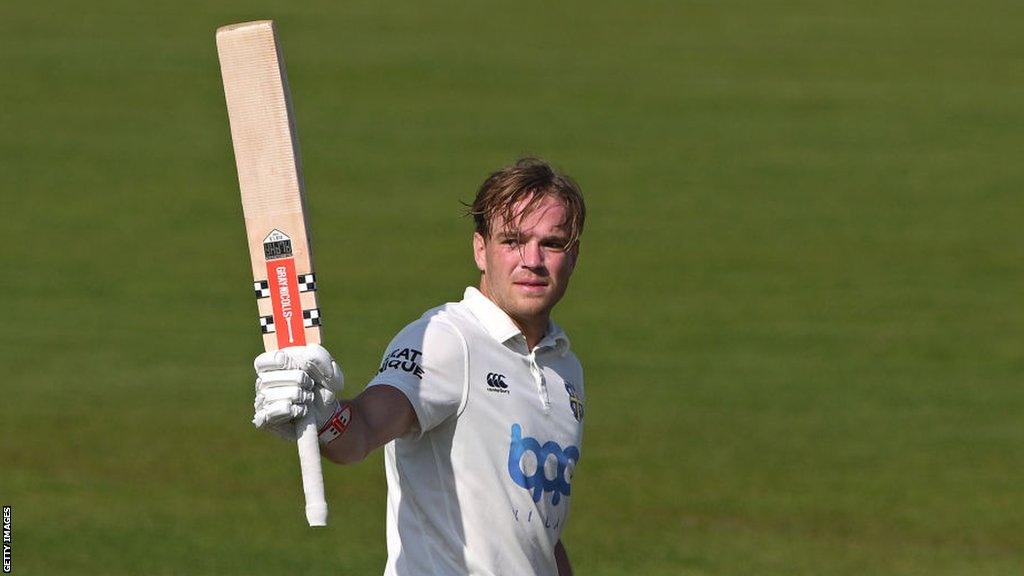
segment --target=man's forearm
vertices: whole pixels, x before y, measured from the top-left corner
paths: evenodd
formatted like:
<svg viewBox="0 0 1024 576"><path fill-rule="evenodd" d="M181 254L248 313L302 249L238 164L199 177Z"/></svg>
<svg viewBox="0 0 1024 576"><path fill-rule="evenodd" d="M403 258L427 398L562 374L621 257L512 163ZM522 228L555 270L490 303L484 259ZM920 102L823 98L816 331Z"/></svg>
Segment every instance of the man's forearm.
<svg viewBox="0 0 1024 576"><path fill-rule="evenodd" d="M392 440L405 434L416 422L415 414L408 400L402 392L389 386L372 386L352 400L342 400L341 404L350 410L349 421L343 433L321 448L322 455L333 462L340 464L352 464L361 461L373 450Z"/></svg>

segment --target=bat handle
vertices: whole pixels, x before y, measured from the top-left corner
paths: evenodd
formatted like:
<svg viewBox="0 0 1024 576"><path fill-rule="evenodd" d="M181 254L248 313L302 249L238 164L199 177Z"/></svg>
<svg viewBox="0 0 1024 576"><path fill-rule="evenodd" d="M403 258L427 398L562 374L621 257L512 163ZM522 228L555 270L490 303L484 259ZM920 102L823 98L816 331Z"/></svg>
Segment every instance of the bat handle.
<svg viewBox="0 0 1024 576"><path fill-rule="evenodd" d="M305 508L307 520L310 526L326 526L327 522L328 508L325 498L321 459L318 440L318 432L314 416L309 413L296 423L297 441L305 500Z"/></svg>

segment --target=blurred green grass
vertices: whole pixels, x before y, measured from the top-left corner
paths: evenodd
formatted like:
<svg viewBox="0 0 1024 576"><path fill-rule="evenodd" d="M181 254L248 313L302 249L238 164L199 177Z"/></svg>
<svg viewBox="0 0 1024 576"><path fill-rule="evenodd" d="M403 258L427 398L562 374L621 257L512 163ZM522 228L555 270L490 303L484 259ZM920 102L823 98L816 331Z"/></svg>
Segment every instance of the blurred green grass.
<svg viewBox="0 0 1024 576"><path fill-rule="evenodd" d="M461 207L488 171L524 153L544 155L575 176L587 192L590 217L574 286L558 313L588 371L588 428L565 541L580 574L1019 574L1024 567L1024 424L1021 200L1024 84L1023 5L1010 2L643 2L628 3L333 3L63 2L11 3L0 9L5 80L0 101L0 187L6 244L3 311L9 330L0 334L0 501L14 506L15 574L373 574L384 566L384 482L379 454L359 467L327 469L332 526L317 532L304 528L294 449L250 430L250 359L258 349L235 175L213 41L217 25L259 18L278 20L294 95L314 230L328 346L343 360L353 390L367 380L392 333L429 306L456 298L474 277Z"/></svg>

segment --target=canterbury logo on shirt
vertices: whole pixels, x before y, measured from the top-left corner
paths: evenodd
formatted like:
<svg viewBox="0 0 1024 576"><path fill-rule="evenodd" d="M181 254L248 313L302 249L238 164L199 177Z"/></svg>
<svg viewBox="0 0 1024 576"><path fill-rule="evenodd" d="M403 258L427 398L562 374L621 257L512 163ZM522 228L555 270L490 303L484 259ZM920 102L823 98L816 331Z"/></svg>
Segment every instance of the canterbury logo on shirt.
<svg viewBox="0 0 1024 576"><path fill-rule="evenodd" d="M420 364L422 353L418 350L410 348L395 348L384 358L377 373L382 373L388 370L398 370L410 373L421 379L424 373L424 371Z"/></svg>
<svg viewBox="0 0 1024 576"><path fill-rule="evenodd" d="M508 471L513 481L519 486L532 492L532 500L538 503L544 493L553 492L552 505L558 505L562 496L569 496L571 491L571 482L574 469L580 457L580 452L577 446L569 446L564 449L555 442L549 441L542 444L536 439L522 436L522 427L518 424L513 424L511 430L511 441L508 462Z"/></svg>
<svg viewBox="0 0 1024 576"><path fill-rule="evenodd" d="M505 380L505 375L493 372L487 374L486 378L487 386L489 391L509 394L508 388L509 386Z"/></svg>

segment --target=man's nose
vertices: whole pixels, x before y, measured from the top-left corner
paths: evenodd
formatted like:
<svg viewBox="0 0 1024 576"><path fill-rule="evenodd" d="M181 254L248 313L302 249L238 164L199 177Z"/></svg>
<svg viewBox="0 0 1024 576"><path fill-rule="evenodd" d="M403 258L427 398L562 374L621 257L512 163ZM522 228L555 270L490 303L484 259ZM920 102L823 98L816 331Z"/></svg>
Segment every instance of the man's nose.
<svg viewBox="0 0 1024 576"><path fill-rule="evenodd" d="M539 245L539 243L531 242L527 242L521 246L521 255L522 265L527 268L539 268L543 266L544 259L543 256L543 251Z"/></svg>

